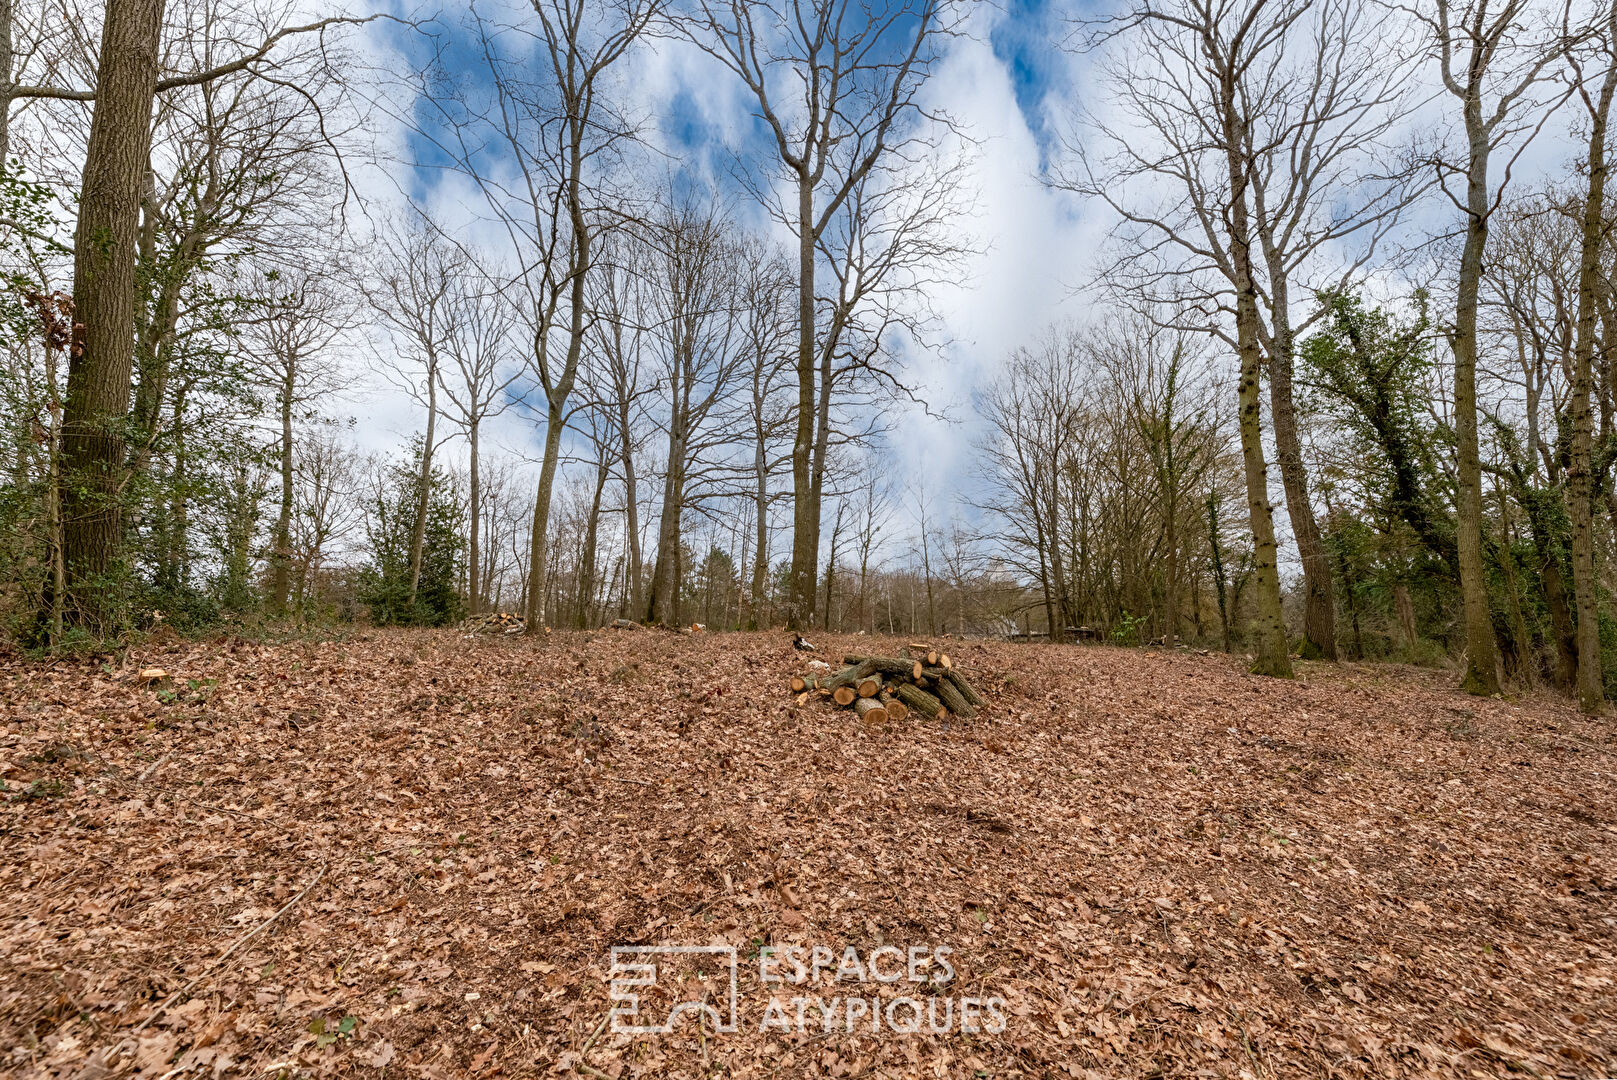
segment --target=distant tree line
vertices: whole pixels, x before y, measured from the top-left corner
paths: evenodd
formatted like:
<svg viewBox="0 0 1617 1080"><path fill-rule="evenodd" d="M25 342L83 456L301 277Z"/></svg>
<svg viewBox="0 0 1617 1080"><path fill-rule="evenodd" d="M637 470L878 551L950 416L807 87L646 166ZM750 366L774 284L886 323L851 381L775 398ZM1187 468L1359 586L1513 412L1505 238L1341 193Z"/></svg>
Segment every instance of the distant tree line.
<svg viewBox="0 0 1617 1080"><path fill-rule="evenodd" d="M1614 673L1611 554L1617 538L1616 207L1605 189L1617 63L1617 6L1573 10L1522 0L1391 9L1361 0L1132 0L1085 17L1064 40L1092 63L1093 92L1053 127L1045 178L1052 191L1111 223L1080 317L1057 319L1005 358L956 429L971 444L969 476L905 475L892 450L924 403L912 373L950 349L937 299L990 241L971 232L973 135L929 103L929 79L973 26L973 7L951 0L538 0L508 16L448 9L424 21L301 14L284 0L120 0L85 6L13 0L0 6L0 316L5 328L0 390L0 608L11 636L41 649L114 638L132 629L251 619L445 625L493 611L520 611L530 632L610 621L1151 643L1246 650L1257 673L1290 675L1294 659L1459 659L1469 691L1547 680L1597 711ZM705 57L747 104L754 128L721 180L658 144L625 87L636 65L674 47ZM386 383L413 405L408 446L382 454L365 388ZM403 62L367 68L360 35L376 34ZM1572 149L1545 173L1524 167L1533 143ZM452 192L459 220L422 192L430 175Z"/></svg>

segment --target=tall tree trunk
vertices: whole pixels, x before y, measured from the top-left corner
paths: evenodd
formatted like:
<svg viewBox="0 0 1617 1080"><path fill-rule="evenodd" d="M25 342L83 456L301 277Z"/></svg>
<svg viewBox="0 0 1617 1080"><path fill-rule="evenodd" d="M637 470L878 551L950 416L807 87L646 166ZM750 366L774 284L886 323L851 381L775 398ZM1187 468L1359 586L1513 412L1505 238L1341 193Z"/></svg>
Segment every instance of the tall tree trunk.
<svg viewBox="0 0 1617 1080"><path fill-rule="evenodd" d="M566 203L572 228L572 245L568 346L560 379L552 386L545 386L547 405L545 452L536 494L530 541L530 580L526 609L525 636L538 635L543 628L544 605L547 589L548 523L566 415L566 403L572 391L582 351L585 329L586 285L591 262L591 234L584 213L581 171L583 167L583 121L575 104L569 123L569 171L566 189ZM535 340L536 355L540 355L547 342Z"/></svg>
<svg viewBox="0 0 1617 1080"><path fill-rule="evenodd" d="M1457 477L1457 550L1466 630L1467 656L1462 688L1471 694L1488 695L1499 693L1498 655L1488 600L1482 550L1482 489L1477 420L1476 383L1478 297L1490 210L1487 177L1489 149L1476 90L1465 98L1465 119L1469 142L1469 162L1467 182L1467 223L1458 276L1455 324L1450 343L1454 361L1455 428L1458 446Z"/></svg>
<svg viewBox="0 0 1617 1080"><path fill-rule="evenodd" d="M626 394L619 403L618 426L621 439L621 459L624 475L625 497L625 537L628 556L627 577L628 611L637 619L644 610L642 557L639 532L637 476L635 471L629 399Z"/></svg>
<svg viewBox="0 0 1617 1080"><path fill-rule="evenodd" d="M597 589L596 581L598 532L603 494L609 475L607 456L602 446L601 460L597 464L597 476L586 526L586 531L579 569L579 598L576 625L581 629L588 627Z"/></svg>
<svg viewBox="0 0 1617 1080"><path fill-rule="evenodd" d="M427 375L428 387L428 407L411 541L409 603L413 612L417 601L422 565L425 531L430 504L432 477L432 461L435 445L435 435L437 384L437 357L429 351Z"/></svg>
<svg viewBox="0 0 1617 1080"><path fill-rule="evenodd" d="M1167 561L1164 591L1164 617L1163 639L1164 647L1171 648L1176 644L1178 628L1179 585L1178 570L1177 500L1170 495L1165 525L1165 542ZM1173 475L1173 466L1170 459L1169 474ZM1171 489L1176 490L1176 478Z"/></svg>
<svg viewBox="0 0 1617 1080"><path fill-rule="evenodd" d="M1577 612L1577 686L1580 710L1587 714L1598 714L1604 702L1602 661L1599 633L1598 584L1595 573L1592 510L1592 391L1601 249L1604 238L1605 190L1607 174L1605 147L1609 113L1614 91L1617 87L1617 62L1608 69L1597 98L1590 109L1591 125L1587 147L1588 186L1583 210L1578 291L1577 330L1570 407L1572 429L1567 484L1568 509L1571 527L1571 556ZM1606 47L1617 48L1617 10L1610 16L1611 36Z"/></svg>
<svg viewBox="0 0 1617 1080"><path fill-rule="evenodd" d="M1256 285L1253 275L1247 207L1248 176L1240 148L1246 145L1233 78L1227 74L1220 88L1230 190L1227 226L1236 297L1237 340L1240 359L1239 422L1250 524L1254 545L1253 573L1257 590L1257 610L1253 673L1290 678L1292 671L1282 611L1272 513L1267 490L1267 469L1263 453L1261 425L1259 322Z"/></svg>
<svg viewBox="0 0 1617 1080"><path fill-rule="evenodd" d="M108 0L104 11L95 101L82 178L74 262L74 294L77 322L82 325L82 346L70 360L63 424L64 554L70 595L84 621L104 624L111 613L108 591L97 587L116 559L122 532L121 483L125 452L123 428L130 402L135 304L135 272L141 181L148 157L164 0Z"/></svg>
<svg viewBox="0 0 1617 1080"><path fill-rule="evenodd" d="M293 397L296 385L296 360L289 354L285 359L286 366L280 390L280 421L281 429L279 455L280 494L277 521L273 541L271 611L277 615L287 614L290 584L291 538L290 534L293 503Z"/></svg>
<svg viewBox="0 0 1617 1080"><path fill-rule="evenodd" d="M12 88L14 81L14 0L0 0L0 170L8 165L10 153L9 132L9 114L12 98Z"/></svg>
<svg viewBox="0 0 1617 1080"><path fill-rule="evenodd" d="M1041 524L1039 528L1048 539L1049 549L1049 577L1055 597L1055 617L1050 626L1050 641L1057 644L1066 640L1066 627L1076 623L1072 592L1067 579L1067 566L1061 550L1060 523L1060 504L1057 477L1058 467L1053 461L1050 470L1050 479L1047 485L1035 485L1036 490L1047 490L1049 501L1049 519L1047 524ZM1075 543L1082 531L1074 529ZM1035 508L1035 515L1042 512Z"/></svg>
<svg viewBox="0 0 1617 1080"><path fill-rule="evenodd" d="M468 559L468 615L474 617L479 613L483 588L481 572L481 510L482 506L480 476L480 419L474 416L468 426L469 460L469 505L470 527Z"/></svg>
<svg viewBox="0 0 1617 1080"><path fill-rule="evenodd" d="M1501 545L1498 559L1504 580L1517 677L1524 677L1529 686L1534 680L1532 659L1533 653L1532 637L1528 630L1522 607L1516 572L1516 559L1513 546L1508 494L1502 485L1498 490L1500 517Z"/></svg>
<svg viewBox="0 0 1617 1080"><path fill-rule="evenodd" d="M668 469L665 476L656 558L645 616L647 623L677 625L675 609L678 586L677 570L680 545L680 521L682 506L682 478L683 444L678 425L671 426Z"/></svg>
<svg viewBox="0 0 1617 1080"><path fill-rule="evenodd" d="M1220 620L1224 651L1228 654L1232 652L1230 617L1227 595L1227 576L1219 538L1218 501L1216 492L1211 492L1206 503L1213 575Z"/></svg>
<svg viewBox="0 0 1617 1080"><path fill-rule="evenodd" d="M547 576L548 538L548 523L565 419L564 405L558 404L552 396L547 409L545 449L536 491L531 527L525 613L525 636L537 635L543 628Z"/></svg>
<svg viewBox="0 0 1617 1080"><path fill-rule="evenodd" d="M766 591L769 567L768 560L768 484L767 451L761 432L754 447L755 507L755 548L750 587L751 601L751 614L747 628L755 630L768 623L762 620L766 605Z"/></svg>
<svg viewBox="0 0 1617 1080"><path fill-rule="evenodd" d="M1334 594L1330 564L1312 506L1295 413L1293 387L1295 345L1289 318L1289 286L1283 265L1277 257L1269 258L1273 332L1268 364L1270 404L1277 455L1290 521L1303 570L1305 599L1303 652L1304 658L1336 660L1337 652L1334 618Z"/></svg>
<svg viewBox="0 0 1617 1080"><path fill-rule="evenodd" d="M800 630L813 625L820 506L811 487L811 458L815 442L816 401L815 308L815 250L813 197L813 185L806 160L798 177L799 299L798 353L797 358L798 394L795 438L791 455L794 492L794 528L787 619L788 629Z"/></svg>

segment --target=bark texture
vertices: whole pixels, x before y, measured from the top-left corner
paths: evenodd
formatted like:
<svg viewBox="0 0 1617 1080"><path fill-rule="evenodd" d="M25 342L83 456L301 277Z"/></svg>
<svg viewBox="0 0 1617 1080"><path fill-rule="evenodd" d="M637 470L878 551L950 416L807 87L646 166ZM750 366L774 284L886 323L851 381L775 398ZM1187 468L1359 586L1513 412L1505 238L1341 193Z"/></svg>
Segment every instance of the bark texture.
<svg viewBox="0 0 1617 1080"><path fill-rule="evenodd" d="M74 297L79 324L69 368L63 425L64 493L63 545L68 587L78 618L98 623L109 610L102 578L114 566L122 534L121 493L125 448L124 427L129 410L134 342L135 275L141 186L147 165L164 0L111 0L106 4L97 74L97 91L81 184L78 227L74 256Z"/></svg>

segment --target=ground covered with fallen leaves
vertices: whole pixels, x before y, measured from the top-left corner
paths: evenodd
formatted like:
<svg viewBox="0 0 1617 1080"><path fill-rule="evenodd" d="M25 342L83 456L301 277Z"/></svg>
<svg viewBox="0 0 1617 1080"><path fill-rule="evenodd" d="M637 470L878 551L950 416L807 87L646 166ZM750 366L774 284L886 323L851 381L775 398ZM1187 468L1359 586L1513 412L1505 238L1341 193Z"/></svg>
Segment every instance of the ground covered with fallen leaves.
<svg viewBox="0 0 1617 1080"><path fill-rule="evenodd" d="M0 1074L23 1077L256 1075L702 1077L1590 1077L1617 1074L1617 720L1584 720L1557 698L1467 699L1442 672L1307 664L1297 681L1260 680L1223 655L961 642L947 647L988 700L978 718L866 726L851 713L786 691L804 661L784 634L557 633L540 642L446 632L372 632L333 642L148 644L114 660L0 661ZM613 945L735 945L739 958L739 1031L714 1031L688 1015L667 1035L614 1034L608 1023ZM759 950L796 944L845 952L947 946L952 979L785 987L820 999L787 1025L763 1026L774 987L759 983ZM1001 1000L1001 1022L906 1033L833 1004L855 994L889 1005L895 995ZM723 972L701 962L676 989L694 1000L723 1001ZM821 653L896 651L901 642L817 639ZM647 1015L679 995L663 985L641 1002ZM172 677L148 684L137 673L155 665Z"/></svg>

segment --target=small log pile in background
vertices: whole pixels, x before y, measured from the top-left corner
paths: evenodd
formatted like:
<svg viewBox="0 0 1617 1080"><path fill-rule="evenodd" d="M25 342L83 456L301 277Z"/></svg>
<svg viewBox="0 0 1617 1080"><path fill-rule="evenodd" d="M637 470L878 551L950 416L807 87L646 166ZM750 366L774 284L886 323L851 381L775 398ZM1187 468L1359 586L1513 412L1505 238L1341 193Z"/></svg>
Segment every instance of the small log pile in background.
<svg viewBox="0 0 1617 1080"><path fill-rule="evenodd" d="M911 645L895 657L852 655L844 656L844 668L829 674L792 676L790 686L801 705L812 692L829 698L838 706L851 707L867 722L902 721L913 711L929 718L951 715L967 718L974 716L985 700L954 667L948 655L924 645Z"/></svg>
<svg viewBox="0 0 1617 1080"><path fill-rule="evenodd" d="M525 627L525 619L519 614L503 612L491 612L468 618L462 622L461 629L470 633L511 634L520 633Z"/></svg>

